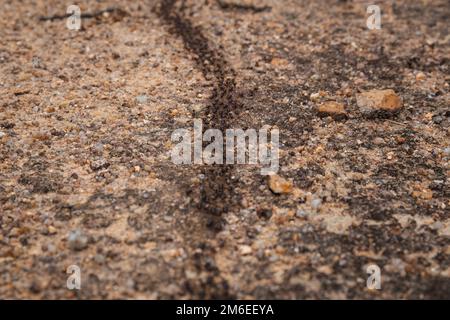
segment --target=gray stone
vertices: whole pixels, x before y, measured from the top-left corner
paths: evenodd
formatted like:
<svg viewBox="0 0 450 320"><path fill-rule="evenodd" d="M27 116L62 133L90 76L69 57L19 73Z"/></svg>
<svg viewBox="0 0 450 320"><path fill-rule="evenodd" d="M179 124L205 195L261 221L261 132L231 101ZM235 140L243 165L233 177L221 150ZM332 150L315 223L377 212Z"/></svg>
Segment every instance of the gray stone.
<svg viewBox="0 0 450 320"><path fill-rule="evenodd" d="M78 230L71 231L68 237L68 245L70 249L76 251L80 251L88 247L88 238L82 231L77 229Z"/></svg>
<svg viewBox="0 0 450 320"><path fill-rule="evenodd" d="M145 95L140 95L136 97L137 102L143 104L147 103L148 99L149 98Z"/></svg>

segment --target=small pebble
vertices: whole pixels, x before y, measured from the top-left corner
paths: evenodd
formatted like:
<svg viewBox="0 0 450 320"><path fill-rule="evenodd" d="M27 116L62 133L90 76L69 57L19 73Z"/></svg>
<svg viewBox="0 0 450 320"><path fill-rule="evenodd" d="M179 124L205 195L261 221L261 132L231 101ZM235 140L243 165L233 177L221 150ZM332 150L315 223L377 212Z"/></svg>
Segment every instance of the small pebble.
<svg viewBox="0 0 450 320"><path fill-rule="evenodd" d="M42 289L42 284L41 282L37 280L33 280L29 288L32 293L36 294L41 292L43 288Z"/></svg>
<svg viewBox="0 0 450 320"><path fill-rule="evenodd" d="M239 247L239 251L241 254L242 255L248 255L252 253L252 248L249 246L247 245L243 245Z"/></svg>
<svg viewBox="0 0 450 320"><path fill-rule="evenodd" d="M338 118L342 118L346 116L346 114L345 109L343 104L333 101L328 101L317 106L317 111L320 117L321 116L330 116L335 119Z"/></svg>
<svg viewBox="0 0 450 320"><path fill-rule="evenodd" d="M298 209L296 212L296 216L299 218L305 218L307 217L307 213L303 210L302 209Z"/></svg>
<svg viewBox="0 0 450 320"><path fill-rule="evenodd" d="M147 103L148 99L149 98L145 95L140 95L136 97L137 102L143 104Z"/></svg>
<svg viewBox="0 0 450 320"><path fill-rule="evenodd" d="M441 221L437 221L435 222L431 225L430 226L431 229L435 230L439 230L443 228L444 226L444 225Z"/></svg>
<svg viewBox="0 0 450 320"><path fill-rule="evenodd" d="M204 109L203 105L199 104L197 104L193 106L192 109L193 111L198 113L202 111Z"/></svg>
<svg viewBox="0 0 450 320"><path fill-rule="evenodd" d="M101 169L103 169L108 168L110 164L104 159L102 158L98 159L97 159L92 162L91 161L90 167L92 170L97 171Z"/></svg>
<svg viewBox="0 0 450 320"><path fill-rule="evenodd" d="M432 118L433 123L437 124L441 124L443 121L444 120L443 117L442 117L438 115L434 115Z"/></svg>
<svg viewBox="0 0 450 320"><path fill-rule="evenodd" d="M390 89L386 90L372 90L360 93L356 95L357 104L360 109L363 113L369 113L373 111L384 111L393 112L397 111L401 109L403 104L402 100L393 90Z"/></svg>
<svg viewBox="0 0 450 320"><path fill-rule="evenodd" d="M272 192L276 194L289 193L292 191L293 187L293 183L277 175L271 175L269 178L268 183L269 187Z"/></svg>
<svg viewBox="0 0 450 320"><path fill-rule="evenodd" d="M88 247L88 237L80 230L75 230L71 232L70 233L68 237L68 245L71 250L76 251L80 251Z"/></svg>
<svg viewBox="0 0 450 320"><path fill-rule="evenodd" d="M426 79L426 75L422 72L420 72L416 74L416 79L417 81L421 81Z"/></svg>
<svg viewBox="0 0 450 320"><path fill-rule="evenodd" d="M449 156L450 154L450 147L448 147L443 150L444 155Z"/></svg>
<svg viewBox="0 0 450 320"><path fill-rule="evenodd" d="M51 236L52 235L57 233L57 229L55 227L51 226L49 226L48 228L48 232Z"/></svg>
<svg viewBox="0 0 450 320"><path fill-rule="evenodd" d="M104 148L103 144L99 143L96 143L93 147L93 152L94 150L95 154L100 155L103 153Z"/></svg>
<svg viewBox="0 0 450 320"><path fill-rule="evenodd" d="M374 137L373 143L376 145L381 145L385 143L384 139L380 137L376 137L375 139Z"/></svg>
<svg viewBox="0 0 450 320"><path fill-rule="evenodd" d="M320 199L313 199L311 202L311 207L314 209L319 209L322 203L322 200Z"/></svg>
<svg viewBox="0 0 450 320"><path fill-rule="evenodd" d="M318 101L320 97L320 94L318 93L312 93L310 96L310 100L313 101Z"/></svg>
<svg viewBox="0 0 450 320"><path fill-rule="evenodd" d="M46 245L46 250L50 253L52 253L56 251L56 246L54 244L50 243Z"/></svg>
<svg viewBox="0 0 450 320"><path fill-rule="evenodd" d="M105 256L100 254L96 254L94 257L95 262L99 264L103 264L105 261Z"/></svg>
<svg viewBox="0 0 450 320"><path fill-rule="evenodd" d="M265 220L269 220L271 218L272 214L272 210L266 209L261 209L257 211L257 213L258 217Z"/></svg>

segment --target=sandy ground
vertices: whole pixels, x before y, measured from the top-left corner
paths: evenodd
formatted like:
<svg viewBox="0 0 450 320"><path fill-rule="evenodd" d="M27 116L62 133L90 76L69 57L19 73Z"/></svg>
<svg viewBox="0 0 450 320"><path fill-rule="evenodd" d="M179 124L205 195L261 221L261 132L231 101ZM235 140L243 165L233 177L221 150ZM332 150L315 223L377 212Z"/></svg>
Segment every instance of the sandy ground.
<svg viewBox="0 0 450 320"><path fill-rule="evenodd" d="M78 1L83 17L81 30L68 30L64 15L69 2L51 0L1 0L0 23L0 298L63 299L113 298L180 299L200 298L277 299L359 299L450 298L450 202L449 161L450 157L449 28L450 5L447 0L381 1L381 30L369 30L366 26L366 3L359 1L315 0L141 1ZM286 190L275 195L258 165L174 165L170 157L173 130L193 127L193 119L202 119L206 128L261 128L264 124L280 130L280 179L286 179ZM356 101L359 93L374 89L392 89L402 101L401 110L366 113ZM367 267L373 263L381 268L381 290L366 289ZM77 264L81 271L81 290L67 290L68 266ZM328 100L344 106L339 117L323 116L316 108Z"/></svg>

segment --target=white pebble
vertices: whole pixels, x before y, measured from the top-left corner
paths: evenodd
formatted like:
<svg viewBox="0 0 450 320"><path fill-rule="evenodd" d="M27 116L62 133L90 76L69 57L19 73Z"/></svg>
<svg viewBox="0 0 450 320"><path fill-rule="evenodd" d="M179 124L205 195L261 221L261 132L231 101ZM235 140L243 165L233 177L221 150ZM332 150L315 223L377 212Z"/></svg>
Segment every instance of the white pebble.
<svg viewBox="0 0 450 320"><path fill-rule="evenodd" d="M317 209L321 206L322 202L322 200L320 199L315 199L311 201L311 206L313 209Z"/></svg>
<svg viewBox="0 0 450 320"><path fill-rule="evenodd" d="M136 97L137 102L142 104L147 103L148 97L145 95L140 95Z"/></svg>

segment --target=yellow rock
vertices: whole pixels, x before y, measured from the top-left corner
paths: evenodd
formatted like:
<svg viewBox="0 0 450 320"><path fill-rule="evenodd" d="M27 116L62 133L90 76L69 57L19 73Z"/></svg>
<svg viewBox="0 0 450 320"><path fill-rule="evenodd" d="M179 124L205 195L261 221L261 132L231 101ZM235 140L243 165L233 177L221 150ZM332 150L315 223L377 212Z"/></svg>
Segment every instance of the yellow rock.
<svg viewBox="0 0 450 320"><path fill-rule="evenodd" d="M356 95L357 103L358 107L364 112L371 111L386 111L393 112L397 111L401 109L403 103L401 99L393 90L389 89L387 90L373 90L360 93Z"/></svg>
<svg viewBox="0 0 450 320"><path fill-rule="evenodd" d="M55 227L51 226L49 226L48 229L48 233L51 234L55 234L57 233L57 229Z"/></svg>
<svg viewBox="0 0 450 320"><path fill-rule="evenodd" d="M421 190L416 190L412 192L412 195L416 198L422 199L425 200L431 200L433 197L433 192L429 189L423 189Z"/></svg>
<svg viewBox="0 0 450 320"><path fill-rule="evenodd" d="M241 255L248 255L252 253L252 248L250 246L246 245L242 245L239 247L239 251Z"/></svg>
<svg viewBox="0 0 450 320"><path fill-rule="evenodd" d="M416 74L416 79L417 81L421 81L426 79L426 75L422 72L420 72Z"/></svg>
<svg viewBox="0 0 450 320"><path fill-rule="evenodd" d="M290 63L286 60L281 58L273 58L271 61L271 65L278 67L283 67L288 65Z"/></svg>
<svg viewBox="0 0 450 320"><path fill-rule="evenodd" d="M289 181L277 175L270 175L269 178L268 184L271 191L277 194L288 193L290 193L293 189L293 185L292 181Z"/></svg>
<svg viewBox="0 0 450 320"><path fill-rule="evenodd" d="M345 116L346 114L345 109L343 104L333 101L327 101L322 104L317 106L317 110L319 114L319 115L326 116L338 117L339 116Z"/></svg>

